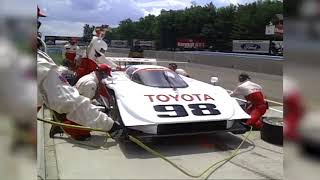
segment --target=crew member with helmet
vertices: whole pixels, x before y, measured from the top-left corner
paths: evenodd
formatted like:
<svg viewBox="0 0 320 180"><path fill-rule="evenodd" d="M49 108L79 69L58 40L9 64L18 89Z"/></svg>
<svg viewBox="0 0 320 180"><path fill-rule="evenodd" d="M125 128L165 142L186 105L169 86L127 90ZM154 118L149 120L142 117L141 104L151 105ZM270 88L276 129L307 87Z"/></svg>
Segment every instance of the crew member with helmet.
<svg viewBox="0 0 320 180"><path fill-rule="evenodd" d="M174 71L178 74L188 77L190 77L190 76L186 71L182 69L178 69L178 67L176 63L170 63L168 68L172 70L173 71Z"/></svg>
<svg viewBox="0 0 320 180"><path fill-rule="evenodd" d="M90 103L90 99L80 95L77 89L69 85L67 81L57 71L58 67L45 51L44 52L38 49L37 54L37 71L38 77L37 81L38 87L38 109L43 105L60 114L66 114L62 120L63 123L75 125L81 125L89 127L102 129L109 133L113 138L117 138L123 135L123 127L116 121L114 121L104 113L97 110L97 109L94 105ZM83 130L64 128L62 130L60 126L52 126L50 132L50 137L53 137L57 133L65 132L71 136L71 138L78 140L86 140L91 136L89 131ZM45 44L39 37L38 39L39 47L44 46L45 48ZM38 17L44 17L38 8Z"/></svg>
<svg viewBox="0 0 320 180"><path fill-rule="evenodd" d="M71 39L64 47L62 51L62 56L64 61L63 64L68 67L72 70L74 70L77 63L76 62L80 57L80 49L78 45L77 44L77 39L75 38L71 38Z"/></svg>
<svg viewBox="0 0 320 180"><path fill-rule="evenodd" d="M91 50L93 55L90 55L90 56L86 58L82 58L82 59L76 69L76 78L79 79L84 76L94 71L98 68L98 64L106 64L111 68L115 68L118 66L110 60L106 59L105 55L107 48L107 44L102 40L98 40L94 42L93 47Z"/></svg>
<svg viewBox="0 0 320 180"><path fill-rule="evenodd" d="M101 34L100 35L100 36L95 39L92 40L91 43L88 48L88 56L81 59L81 60L75 71L76 73L76 78L77 80L86 75L96 70L98 66L98 64L106 64L113 69L117 69L117 65L113 62L105 57L105 54L108 48L107 43L100 38Z"/></svg>
<svg viewBox="0 0 320 180"><path fill-rule="evenodd" d="M100 27L96 27L94 31L93 32L93 36L91 42L89 44L86 52L86 56L88 57L92 57L94 54L93 55L94 51L92 51L93 45L95 42L95 41L99 40L103 40L103 39L105 36L105 34L107 30L107 28Z"/></svg>
<svg viewBox="0 0 320 180"><path fill-rule="evenodd" d="M239 83L238 87L229 95L234 96L238 95L243 96L247 100L246 111L252 117L245 123L248 125L253 126L253 128L257 129L261 129L262 125L261 119L262 117L265 113L268 108L268 104L263 94L261 86L249 80L251 80L251 79L248 74L244 73L243 73L238 76Z"/></svg>

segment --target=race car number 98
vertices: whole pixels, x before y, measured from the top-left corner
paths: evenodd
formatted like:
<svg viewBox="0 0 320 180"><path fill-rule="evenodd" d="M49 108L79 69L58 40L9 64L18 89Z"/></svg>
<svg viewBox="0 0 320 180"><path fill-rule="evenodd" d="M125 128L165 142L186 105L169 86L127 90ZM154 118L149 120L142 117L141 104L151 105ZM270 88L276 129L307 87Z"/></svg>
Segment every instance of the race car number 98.
<svg viewBox="0 0 320 180"><path fill-rule="evenodd" d="M160 112L169 112L166 114L159 114L156 116L163 118L182 117L188 116L188 114L184 107L185 106L173 104L175 105L158 105L154 106L155 111ZM202 104L189 104L188 106L191 110L192 114L196 116L202 116L215 115L219 115L222 113L218 110L217 110L215 105L213 104L206 103Z"/></svg>

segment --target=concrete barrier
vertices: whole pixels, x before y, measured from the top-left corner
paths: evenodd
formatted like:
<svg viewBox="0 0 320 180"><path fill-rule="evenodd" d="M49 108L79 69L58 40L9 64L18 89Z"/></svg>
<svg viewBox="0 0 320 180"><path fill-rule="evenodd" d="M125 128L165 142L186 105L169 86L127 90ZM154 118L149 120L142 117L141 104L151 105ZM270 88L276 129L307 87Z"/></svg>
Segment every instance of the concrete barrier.
<svg viewBox="0 0 320 180"><path fill-rule="evenodd" d="M282 75L283 71L282 70L282 65L283 61L279 60L263 59L261 59L258 57L253 58L249 56L247 57L241 57L231 56L221 55L217 56L193 54L187 58L190 58L189 62L200 64L215 66L222 67L238 69L246 71L265 73L269 74ZM179 61L179 58L174 60Z"/></svg>
<svg viewBox="0 0 320 180"><path fill-rule="evenodd" d="M230 68L238 69L246 71L257 72L278 75L282 75L283 71L282 69L284 60L278 60L281 58L276 57L261 55L254 55L240 54L226 53L204 52L206 51L200 52L181 52L163 51L145 50L144 53L145 57L152 58L163 59L168 61L187 62L207 65L214 66ZM108 51L113 53L124 54L124 56L127 56L129 52L129 48L108 48ZM53 47L48 47L54 49Z"/></svg>
<svg viewBox="0 0 320 180"><path fill-rule="evenodd" d="M187 62L207 65L214 66L230 68L238 69L246 71L265 73L267 74L282 75L283 73L282 67L284 61L280 59L283 58L262 55L258 55L240 54L232 53L204 52L206 51L200 52L178 52L164 51L144 50L144 56L149 58L153 58L162 59L170 61ZM108 48L109 52L116 53L122 53L127 55L129 52L129 48Z"/></svg>

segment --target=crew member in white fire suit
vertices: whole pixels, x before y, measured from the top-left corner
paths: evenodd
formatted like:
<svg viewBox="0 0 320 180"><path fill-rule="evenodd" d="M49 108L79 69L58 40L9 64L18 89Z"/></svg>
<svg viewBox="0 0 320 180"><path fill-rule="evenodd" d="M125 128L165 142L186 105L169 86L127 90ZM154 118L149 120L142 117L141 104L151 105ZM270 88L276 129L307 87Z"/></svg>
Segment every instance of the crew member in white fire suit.
<svg viewBox="0 0 320 180"><path fill-rule="evenodd" d="M102 40L98 40L94 42L93 47L91 50L93 53L93 55L88 58L82 58L80 62L75 71L76 73L76 78L79 79L84 76L96 70L98 66L98 64L106 64L110 67L114 69L118 66L110 60L108 59L106 59L105 55L104 55L107 49L107 44Z"/></svg>
<svg viewBox="0 0 320 180"><path fill-rule="evenodd" d="M252 117L245 123L248 125L252 126L256 129L260 129L262 126L261 118L265 113L268 108L268 104L262 92L262 87L254 82L250 81L251 79L248 74L243 73L241 74L240 74L238 79L240 84L238 86L230 95L233 96L239 95L244 97L247 101L246 112Z"/></svg>
<svg viewBox="0 0 320 180"><path fill-rule="evenodd" d="M78 45L77 44L77 39L73 38L72 38L69 43L67 43L64 47L62 51L62 55L64 62L63 62L65 66L69 67L73 71L77 63L77 61L81 55L80 54L80 49Z"/></svg>
<svg viewBox="0 0 320 180"><path fill-rule="evenodd" d="M119 123L113 120L105 114L97 110L94 105L90 104L90 99L80 95L76 88L70 86L66 80L61 76L57 70L58 66L54 62L45 52L38 50L37 54L38 94L38 108L45 104L48 108L60 114L66 114L65 119L61 120L65 123L77 125L81 125L93 128L97 128L102 129L108 132L114 138L120 137L123 133L123 129ZM66 128L62 129L67 133L73 138L77 140L85 140L90 136L90 132L88 131ZM50 136L55 134L56 132L60 133L61 128L57 126L53 126L50 133ZM38 37L38 47L45 46L45 43Z"/></svg>
<svg viewBox="0 0 320 180"><path fill-rule="evenodd" d="M35 69L36 65L31 55L21 53L11 42L7 37L0 32L0 85L1 83L0 92L0 115L6 115L12 120L13 128L11 147L13 152L27 144L31 144L33 148L36 147L36 124L34 121L36 117L36 112L34 107L36 106L36 77ZM1 122L3 118L0 118Z"/></svg>
<svg viewBox="0 0 320 180"><path fill-rule="evenodd" d="M108 65L104 64L99 64L97 70L86 75L79 79L75 86L78 90L80 94L81 95L87 97L92 100L95 96L96 96L98 87L101 80L103 78L107 76L111 76L111 69Z"/></svg>
<svg viewBox="0 0 320 180"><path fill-rule="evenodd" d="M168 68L172 70L173 71L174 71L178 74L188 77L190 77L190 75L184 70L179 68L178 70L177 65L176 63L170 63Z"/></svg>
<svg viewBox="0 0 320 180"><path fill-rule="evenodd" d="M104 29L100 27L96 27L94 31L93 32L93 36L91 41L88 46L86 53L86 56L89 57L90 57L90 55L88 54L92 53L92 51L93 45L95 41L99 40L103 40L104 36L105 38L106 29ZM91 54L92 57L93 54Z"/></svg>

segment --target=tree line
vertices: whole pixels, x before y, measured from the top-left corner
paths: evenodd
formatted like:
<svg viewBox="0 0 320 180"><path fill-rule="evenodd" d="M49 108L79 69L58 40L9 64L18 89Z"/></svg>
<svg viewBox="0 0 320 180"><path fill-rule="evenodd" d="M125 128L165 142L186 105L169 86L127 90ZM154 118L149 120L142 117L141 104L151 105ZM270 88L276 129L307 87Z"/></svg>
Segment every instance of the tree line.
<svg viewBox="0 0 320 180"><path fill-rule="evenodd" d="M105 38L106 41L115 40L128 40L129 44L134 39L155 40L158 49L162 49L175 48L177 39L184 38L184 39L189 38L195 39L199 38L205 40L207 45L213 47L217 50L228 50L232 49L232 40L236 39L257 40L269 39L270 37L265 35L265 27L270 21L274 20L276 14L283 14L283 2L278 0L258 0L258 1L241 5L234 5L230 4L229 6L217 8L212 2L202 6L198 5L193 2L191 7L188 7L182 10L162 10L159 16L149 15L141 18L137 21L133 21L129 18L121 21L118 27L112 28ZM84 40L90 40L92 36L93 26L86 24L84 27ZM282 40L282 37L272 37L278 40Z"/></svg>

